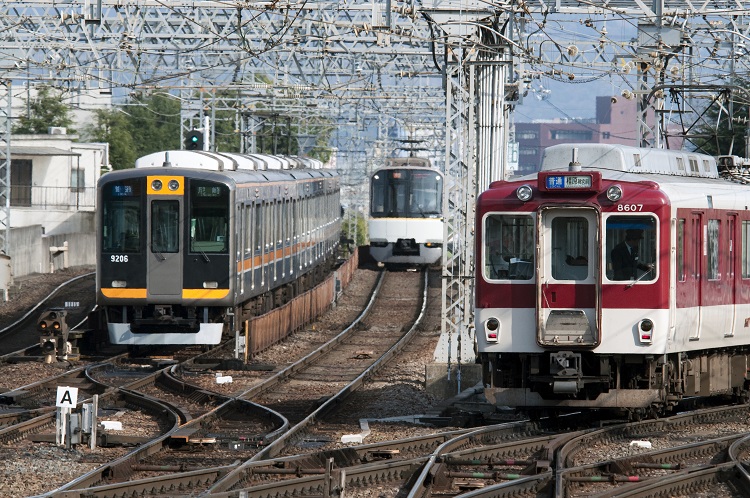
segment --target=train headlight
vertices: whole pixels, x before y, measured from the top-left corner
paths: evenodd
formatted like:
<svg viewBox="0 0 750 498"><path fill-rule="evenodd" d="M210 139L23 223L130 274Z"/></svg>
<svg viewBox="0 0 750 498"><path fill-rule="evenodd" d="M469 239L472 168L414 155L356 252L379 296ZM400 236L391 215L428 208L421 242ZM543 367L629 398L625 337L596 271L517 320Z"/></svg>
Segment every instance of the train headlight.
<svg viewBox="0 0 750 498"><path fill-rule="evenodd" d="M489 317L485 322L485 336L487 342L498 342L499 336L500 323L498 319L494 317Z"/></svg>
<svg viewBox="0 0 750 498"><path fill-rule="evenodd" d="M531 199L533 191L530 185L521 185L516 191L517 198L523 202L529 201Z"/></svg>
<svg viewBox="0 0 750 498"><path fill-rule="evenodd" d="M653 322L649 319L644 319L639 322L638 326L640 342L643 344L651 344L653 339Z"/></svg>
<svg viewBox="0 0 750 498"><path fill-rule="evenodd" d="M179 189L179 185L180 186L178 181L174 179L173 179L168 182L168 189L171 191L175 191Z"/></svg>
<svg viewBox="0 0 750 498"><path fill-rule="evenodd" d="M612 202L615 202L621 199L623 194L622 189L619 185L612 185L607 189L606 194L607 198Z"/></svg>
<svg viewBox="0 0 750 498"><path fill-rule="evenodd" d="M156 191L160 191L161 190L163 185L161 180L156 179L154 180L153 180L151 184L152 190Z"/></svg>

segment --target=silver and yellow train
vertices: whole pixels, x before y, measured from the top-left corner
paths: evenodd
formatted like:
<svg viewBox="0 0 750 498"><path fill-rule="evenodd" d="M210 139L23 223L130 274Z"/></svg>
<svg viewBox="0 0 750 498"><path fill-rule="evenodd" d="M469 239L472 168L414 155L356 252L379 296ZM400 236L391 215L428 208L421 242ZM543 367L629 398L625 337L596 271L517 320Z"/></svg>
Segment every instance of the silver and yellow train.
<svg viewBox="0 0 750 498"><path fill-rule="evenodd" d="M134 168L105 173L98 183L97 246L97 299L100 327L106 327L110 344L122 345L219 344L224 333L230 332L250 317L261 314L315 285L335 263L341 223L340 180L335 171L319 168L320 162L279 156L226 154L197 151L171 151L152 154L139 159Z"/></svg>

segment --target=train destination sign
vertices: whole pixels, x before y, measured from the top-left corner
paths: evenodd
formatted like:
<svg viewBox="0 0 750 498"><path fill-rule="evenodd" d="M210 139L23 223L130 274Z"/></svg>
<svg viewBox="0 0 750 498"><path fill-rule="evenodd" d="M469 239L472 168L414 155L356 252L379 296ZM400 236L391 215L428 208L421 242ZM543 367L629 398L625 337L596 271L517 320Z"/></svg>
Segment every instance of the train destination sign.
<svg viewBox="0 0 750 498"><path fill-rule="evenodd" d="M601 172L597 171L573 172L567 171L563 172L559 171L542 171L538 173L537 182L538 189L543 192L559 192L580 193L582 194L599 191L601 187Z"/></svg>
<svg viewBox="0 0 750 498"><path fill-rule="evenodd" d="M546 177L546 185L547 189L588 189L592 187L592 177L589 175L551 175Z"/></svg>

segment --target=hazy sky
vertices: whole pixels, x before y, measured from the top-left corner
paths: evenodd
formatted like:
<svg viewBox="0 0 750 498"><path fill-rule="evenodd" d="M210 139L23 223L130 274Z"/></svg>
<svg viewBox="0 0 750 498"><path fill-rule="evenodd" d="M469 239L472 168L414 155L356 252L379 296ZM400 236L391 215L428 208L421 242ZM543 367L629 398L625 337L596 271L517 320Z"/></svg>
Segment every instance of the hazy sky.
<svg viewBox="0 0 750 498"><path fill-rule="evenodd" d="M595 108L596 96L619 96L621 90L615 87L608 81L599 80L595 82L576 84L559 83L554 81L550 81L543 85L540 93L538 83L534 83L535 91L531 91L524 97L521 105L515 106L515 122L528 122L540 119L566 118L571 119L591 119L595 117ZM544 92L544 99L539 98ZM543 91L549 89L549 94Z"/></svg>

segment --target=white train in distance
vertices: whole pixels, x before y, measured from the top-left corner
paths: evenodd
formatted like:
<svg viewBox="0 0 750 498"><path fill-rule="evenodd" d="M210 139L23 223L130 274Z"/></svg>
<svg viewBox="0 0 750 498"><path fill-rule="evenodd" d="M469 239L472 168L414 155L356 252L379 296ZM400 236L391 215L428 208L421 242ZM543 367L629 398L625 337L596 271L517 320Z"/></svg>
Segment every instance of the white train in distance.
<svg viewBox="0 0 750 498"><path fill-rule="evenodd" d="M407 157L405 158L389 158L384 166L373 173L370 179L370 209L368 226L370 243L370 254L378 263L388 266L420 266L433 265L441 260L444 241L444 226L443 205L444 177L442 173L431 166L430 159Z"/></svg>

